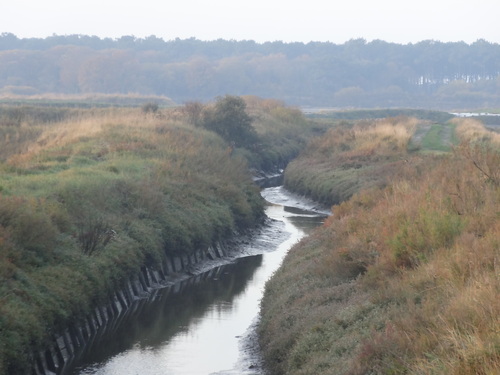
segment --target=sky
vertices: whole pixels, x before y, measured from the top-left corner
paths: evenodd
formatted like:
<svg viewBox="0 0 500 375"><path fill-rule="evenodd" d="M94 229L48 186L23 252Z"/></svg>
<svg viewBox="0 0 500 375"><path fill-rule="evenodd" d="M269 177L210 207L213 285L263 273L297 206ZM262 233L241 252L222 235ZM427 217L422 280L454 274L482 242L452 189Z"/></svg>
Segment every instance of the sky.
<svg viewBox="0 0 500 375"><path fill-rule="evenodd" d="M0 0L0 33L12 33L21 38L77 34L116 38L127 35L142 38L153 35L164 40L195 38L202 40L253 40L260 43L268 41L299 42L321 41L341 44L352 39L363 38L369 41L378 39L390 42L405 44L428 40L447 42L463 41L469 44L481 38L494 43L500 43L500 0L422 0L416 1L394 0L309 0L305 1L281 0L248 0L243 2L235 0L142 0L138 1L116 0Z"/></svg>

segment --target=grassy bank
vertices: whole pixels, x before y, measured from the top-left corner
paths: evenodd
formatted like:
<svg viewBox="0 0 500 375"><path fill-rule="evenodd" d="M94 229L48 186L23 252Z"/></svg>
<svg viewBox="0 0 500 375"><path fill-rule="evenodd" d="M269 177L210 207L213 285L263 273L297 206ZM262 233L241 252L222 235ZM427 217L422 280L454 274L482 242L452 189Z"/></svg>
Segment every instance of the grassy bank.
<svg viewBox="0 0 500 375"><path fill-rule="evenodd" d="M322 203L330 205L344 201L362 188L375 187L383 187L399 167L407 161L410 141L420 121L414 118L398 117L389 119L375 120L365 120L352 123L343 123L329 130L325 135L312 140L302 154L287 166L285 177L285 186L290 190L305 194Z"/></svg>
<svg viewBox="0 0 500 375"><path fill-rule="evenodd" d="M192 124L183 108L146 110L139 108L103 108L78 109L16 106L0 108L0 148L1 152L0 177L0 374L28 373L32 349L43 348L46 339L65 327L71 321L86 314L144 265L153 267L165 256L189 253L256 225L263 216L263 204L257 187L253 185L246 157L258 152L266 156L266 150L233 149L216 134ZM254 112L272 120L272 129L283 121L264 108L258 109L259 100L255 99ZM260 123L259 136L264 139L269 130L264 120ZM307 126L300 117L294 124L299 127ZM280 157L291 157L284 148ZM282 108L283 114L294 110ZM304 141L289 139L291 143Z"/></svg>
<svg viewBox="0 0 500 375"><path fill-rule="evenodd" d="M282 267L267 284L262 306L260 336L267 366L273 374L462 374L495 374L500 372L500 278L500 141L498 136L470 119L456 124L456 134L462 144L447 155L423 154L405 155L406 161L395 168L389 164L387 186L383 188L360 189L351 199L333 207L333 216L316 232L293 248L287 256ZM338 142L322 149L324 154L329 148L336 158L342 143ZM358 154L353 162L360 157L363 169L363 156ZM311 157L310 169L316 168ZM332 142L328 137L322 142Z"/></svg>

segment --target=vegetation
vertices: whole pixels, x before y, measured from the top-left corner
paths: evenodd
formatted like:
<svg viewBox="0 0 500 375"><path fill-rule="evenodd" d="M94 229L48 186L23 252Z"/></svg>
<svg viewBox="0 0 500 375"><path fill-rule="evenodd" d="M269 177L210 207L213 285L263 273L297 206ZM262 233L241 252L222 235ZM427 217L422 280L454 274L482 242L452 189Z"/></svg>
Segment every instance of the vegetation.
<svg viewBox="0 0 500 375"><path fill-rule="evenodd" d="M432 124L423 137L421 141L421 149L432 152L450 152L453 144L456 144L457 140L455 134L453 125L449 124Z"/></svg>
<svg viewBox="0 0 500 375"><path fill-rule="evenodd" d="M145 110L150 105L161 107L174 107L175 103L169 98L163 96L131 94L104 94L100 93L86 94L74 94L70 95L64 94L55 94L47 93L36 95L23 95L9 92L10 89L6 89L7 91L0 95L0 104L4 104L11 108L22 106L29 106L37 108L37 113L41 107L70 108L94 108L98 107L102 108L111 107L137 107L142 106Z"/></svg>
<svg viewBox="0 0 500 375"><path fill-rule="evenodd" d="M255 129L251 126L252 120L246 111L246 104L243 98L226 95L225 97L219 98L213 109L206 109L204 112L204 117L202 122L202 126L209 130L213 131L219 135L230 144L239 147L250 148L258 142L258 137Z"/></svg>
<svg viewBox="0 0 500 375"><path fill-rule="evenodd" d="M0 108L0 148L1 152L0 177L0 374L26 373L29 367L32 350L43 347L46 339L66 327L68 323L87 313L144 266L155 267L166 256L188 254L257 224L263 218L263 203L258 189L252 182L244 152L237 148L229 152L227 143L215 133L192 125L183 108L166 109L149 106L139 108L76 109L27 106ZM253 111L274 118L273 126L284 120L270 114L263 100L252 98ZM277 106L284 117L289 113L296 115L296 110ZM266 138L264 122L258 120L260 137ZM307 122L300 116L295 126L303 129Z"/></svg>
<svg viewBox="0 0 500 375"><path fill-rule="evenodd" d="M342 136L333 137L331 132L323 139L314 141L321 151L310 160L309 169L323 173L315 164L323 165L327 150L332 157L359 163L365 168L367 153L362 150L376 150L367 157L383 161L395 151L404 155L406 161L395 168L387 164L380 169L391 177L386 187L360 188L352 198L332 207L333 214L321 228L291 250L280 269L267 285L262 305L260 335L267 365L273 374L457 374L464 375L500 373L500 268L500 138L473 120L456 120L456 133L460 143L451 153L405 153L404 145L408 140L408 131L401 137L387 137L384 144L371 145L373 137L354 136L352 131L342 130ZM394 133L399 128L410 129L398 123L392 123ZM373 125L363 128L369 135L377 126Z"/></svg>
<svg viewBox="0 0 500 375"><path fill-rule="evenodd" d="M330 205L339 203L349 198L362 188L375 187L383 187L400 167L407 162L409 144L420 120L414 118L399 117L390 119L370 120L362 120L353 124L344 122L328 131L325 135L312 140L301 155L287 166L285 177L285 186L289 189L309 196L320 202Z"/></svg>
<svg viewBox="0 0 500 375"><path fill-rule="evenodd" d="M264 99L253 96L238 97L227 95L217 99L215 103L205 105L199 102L187 102L181 110L184 117L192 124L215 132L228 142L228 151L244 156L254 171L276 172L284 168L290 160L296 156L305 146L310 138L322 134L329 128L335 126L335 122L327 121L322 123L312 120L307 120L299 109L287 107L283 102L273 99Z"/></svg>
<svg viewBox="0 0 500 375"><path fill-rule="evenodd" d="M424 120L434 121L436 122L443 123L453 118L455 116L447 112L431 110L415 109L403 109L400 108L396 109L363 109L357 110L349 109L337 110L325 109L313 112L308 114L308 117L319 119L326 118L326 119L345 120L381 119L392 117L415 117Z"/></svg>
<svg viewBox="0 0 500 375"><path fill-rule="evenodd" d="M226 93L254 95L278 98L295 105L324 106L338 108L393 108L408 107L452 109L461 108L499 107L500 45L482 40L469 44L463 42L445 43L430 40L404 45L377 40L369 42L362 39L351 40L343 44L312 42L307 44L275 42L259 44L253 41L202 41L194 39L164 41L156 37L137 38L130 36L113 39L82 35L53 36L42 39L17 37L9 33L1 33L0 38L0 96L18 101L28 98L33 101L45 94L90 95L97 93L126 95L130 93L168 97L179 103L190 100L206 101Z"/></svg>

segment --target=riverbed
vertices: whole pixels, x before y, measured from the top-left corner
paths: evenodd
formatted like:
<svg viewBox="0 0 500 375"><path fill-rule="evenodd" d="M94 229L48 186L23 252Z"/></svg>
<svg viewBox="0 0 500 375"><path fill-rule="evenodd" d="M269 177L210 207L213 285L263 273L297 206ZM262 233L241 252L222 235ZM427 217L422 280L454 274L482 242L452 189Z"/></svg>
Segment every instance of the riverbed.
<svg viewBox="0 0 500 375"><path fill-rule="evenodd" d="M269 203L266 209L267 223L261 230L240 246L237 257L225 259L222 265L204 265L203 269L192 270L193 276L174 285L160 289L152 298L142 301L133 313L113 331L90 348L80 359L71 374L76 375L149 375L170 374L174 375L233 374L264 374L256 337L256 328L259 317L259 305L266 282L280 265L288 250L311 230L321 224L328 213L324 208L318 207L312 202L292 194L279 186L262 190L262 195Z"/></svg>

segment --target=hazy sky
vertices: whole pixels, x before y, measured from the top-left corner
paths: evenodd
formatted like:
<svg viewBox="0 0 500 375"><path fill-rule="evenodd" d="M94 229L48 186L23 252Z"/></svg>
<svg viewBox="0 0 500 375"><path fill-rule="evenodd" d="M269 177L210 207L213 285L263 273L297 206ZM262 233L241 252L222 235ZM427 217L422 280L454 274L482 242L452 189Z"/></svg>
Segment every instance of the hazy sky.
<svg viewBox="0 0 500 375"><path fill-rule="evenodd" d="M500 0L420 0L416 1L394 0L308 0L304 1L282 0L249 0L245 1L229 0L142 0L138 1L114 0L0 0L0 32L11 32L20 37L45 37L55 34L60 35L81 34L115 38L125 35L140 37L155 35L166 40L194 37L203 40L224 39L291 42L328 41L340 44L353 38L380 39L391 42L406 43L430 39L442 41L463 41L470 43L480 39L500 43Z"/></svg>

